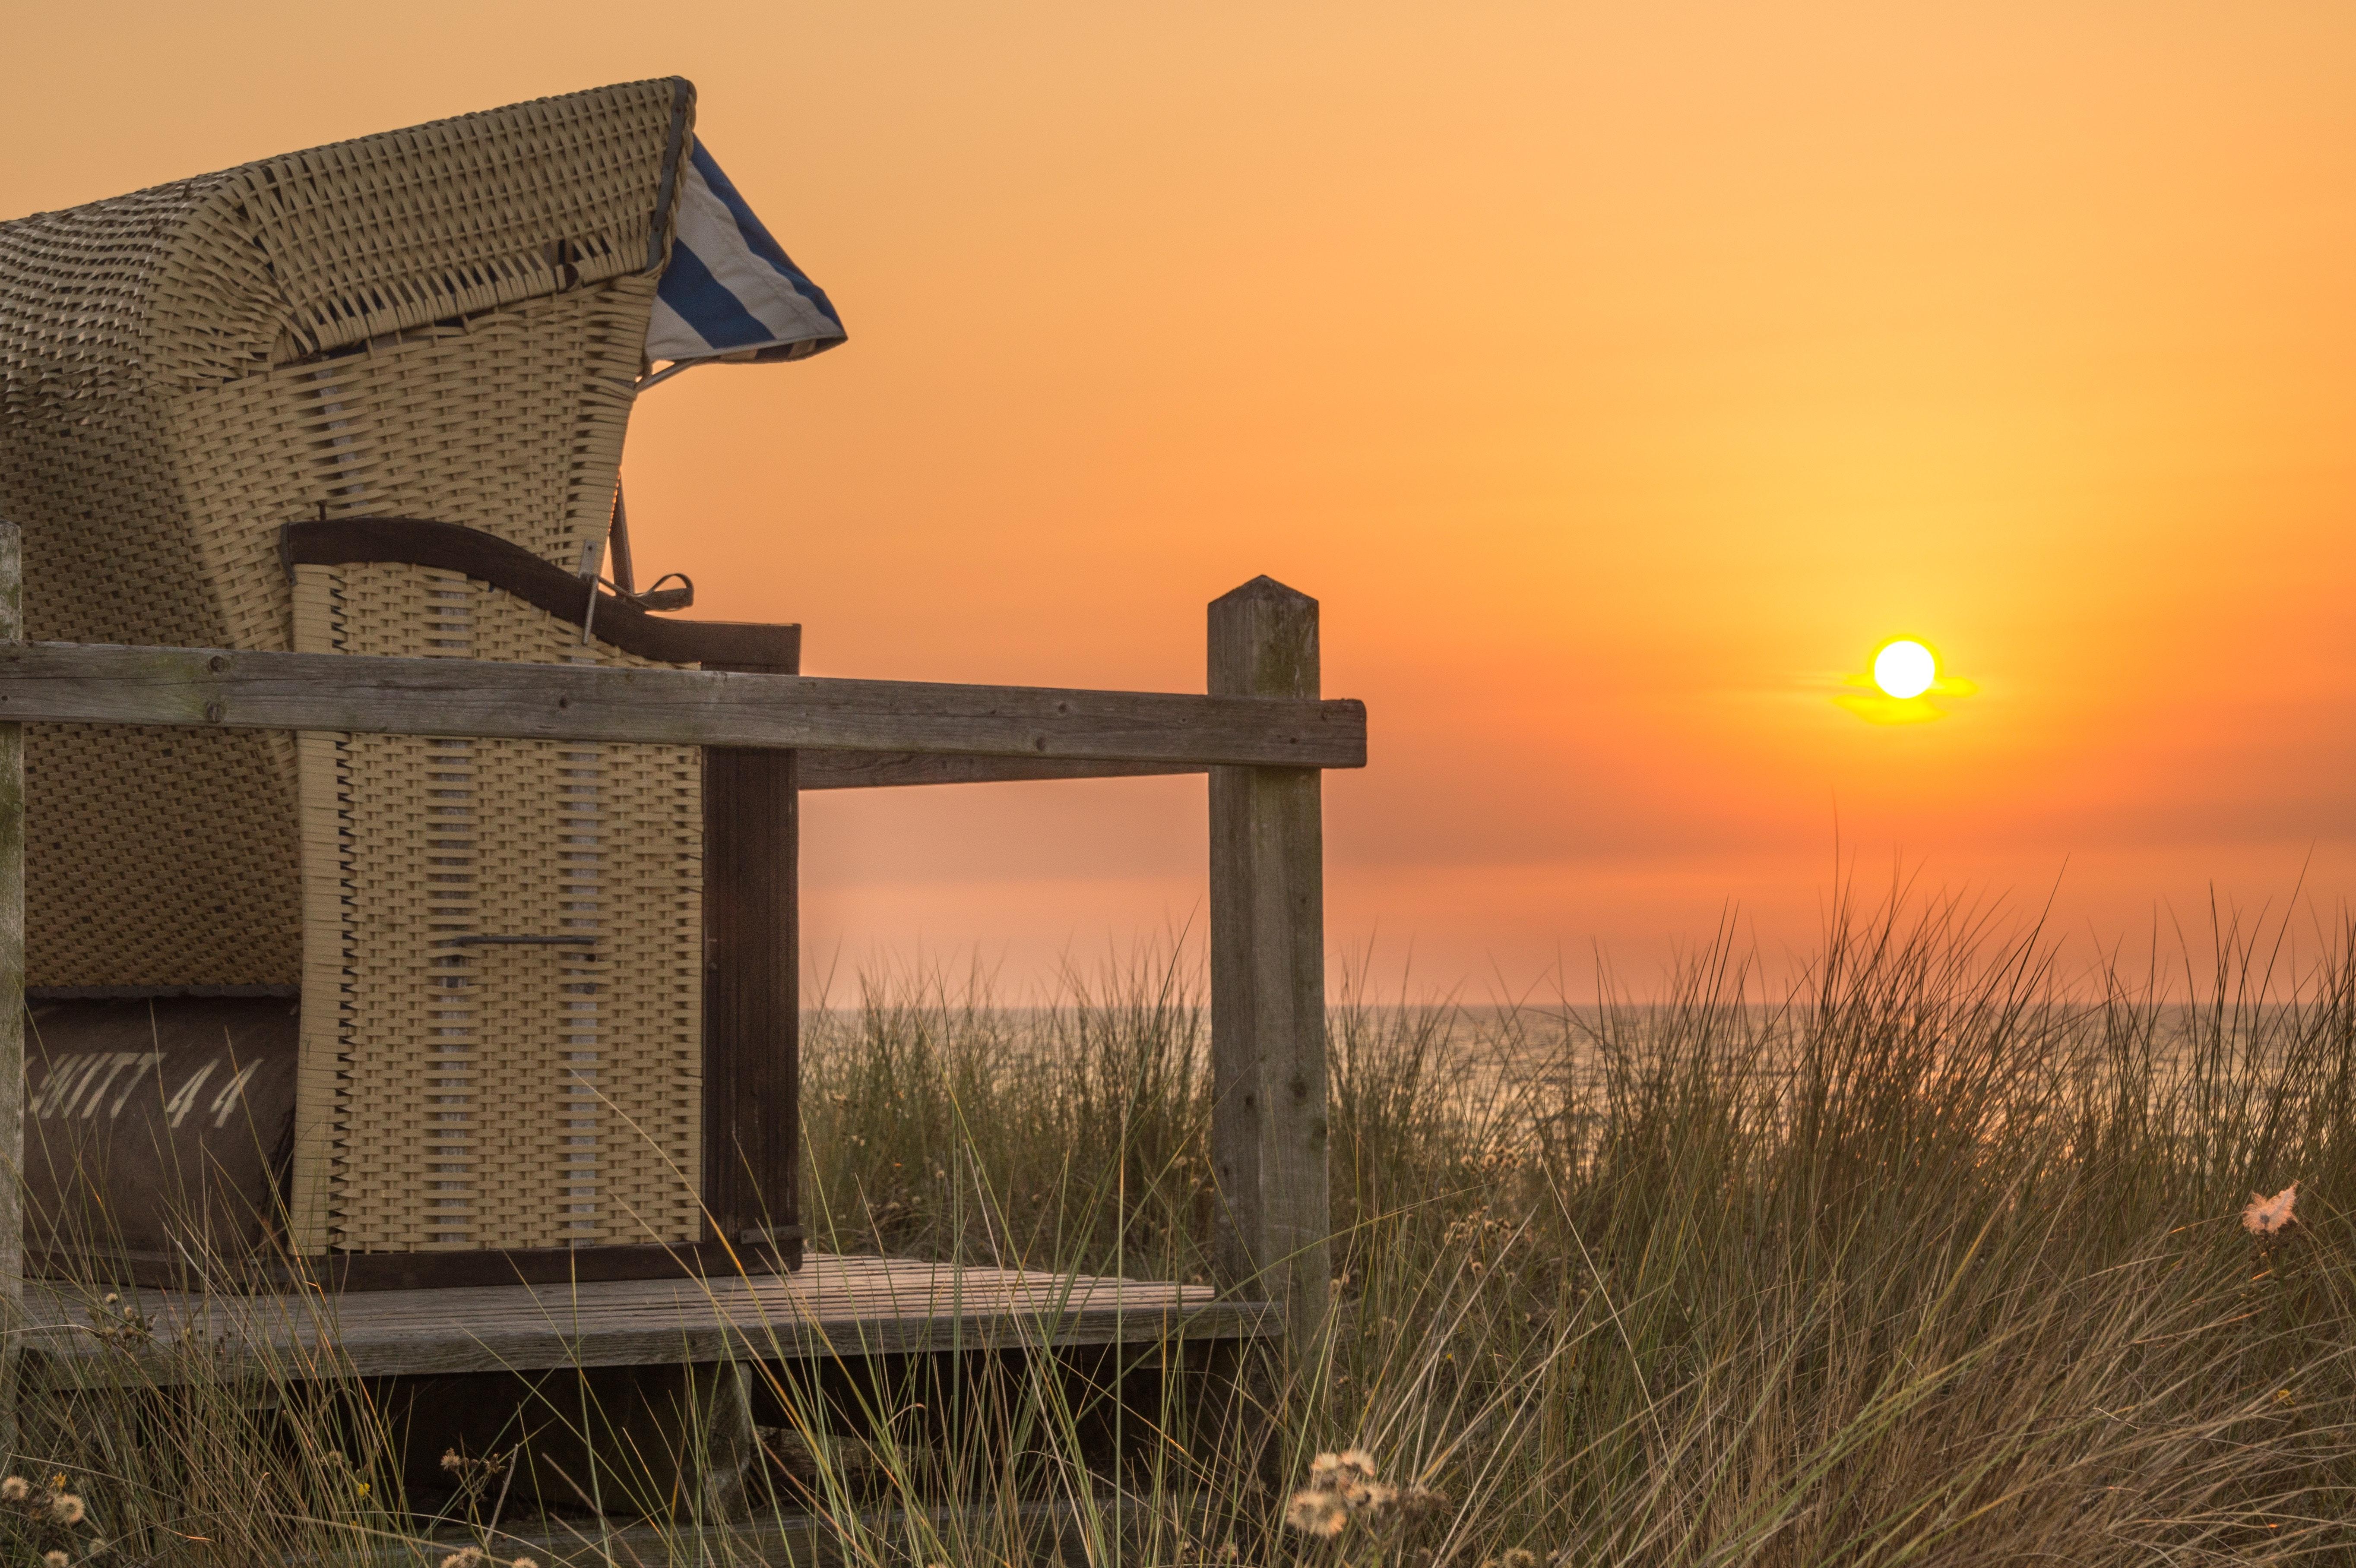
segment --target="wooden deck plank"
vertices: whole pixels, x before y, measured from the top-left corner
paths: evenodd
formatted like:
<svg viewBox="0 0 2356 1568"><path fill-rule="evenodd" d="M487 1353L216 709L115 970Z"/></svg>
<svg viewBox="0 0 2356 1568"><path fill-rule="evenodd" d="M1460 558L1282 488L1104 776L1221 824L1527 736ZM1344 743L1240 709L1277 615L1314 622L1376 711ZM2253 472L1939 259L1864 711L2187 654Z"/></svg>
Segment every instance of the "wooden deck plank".
<svg viewBox="0 0 2356 1568"><path fill-rule="evenodd" d="M1220 1300L1209 1286L811 1253L798 1275L746 1278L603 1281L567 1285L473 1286L336 1295L211 1296L143 1290L124 1298L153 1321L152 1339L100 1335L109 1321L80 1293L50 1282L27 1282L26 1344L47 1378L83 1382L183 1381L200 1377L299 1378L350 1372L367 1376L868 1355L899 1352L1148 1342L1179 1334L1194 1339L1256 1338L1280 1331L1273 1311L1263 1304Z"/></svg>

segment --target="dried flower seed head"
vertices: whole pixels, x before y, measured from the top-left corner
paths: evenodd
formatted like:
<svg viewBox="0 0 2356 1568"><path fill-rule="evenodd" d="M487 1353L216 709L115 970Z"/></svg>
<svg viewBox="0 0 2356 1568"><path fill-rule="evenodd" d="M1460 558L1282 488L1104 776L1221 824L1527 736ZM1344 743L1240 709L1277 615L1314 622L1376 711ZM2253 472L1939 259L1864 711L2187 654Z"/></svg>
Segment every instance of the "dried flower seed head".
<svg viewBox="0 0 2356 1568"><path fill-rule="evenodd" d="M1309 1467L1309 1475L1313 1484L1329 1484L1336 1475L1341 1466L1341 1456L1333 1453L1320 1453L1313 1457Z"/></svg>
<svg viewBox="0 0 2356 1568"><path fill-rule="evenodd" d="M11 1475L0 1480L0 1499L11 1503L21 1503L27 1498L31 1490L29 1483L22 1476Z"/></svg>
<svg viewBox="0 0 2356 1568"><path fill-rule="evenodd" d="M440 1467L446 1472L456 1472L464 1467L465 1461L454 1448L445 1450L439 1462Z"/></svg>
<svg viewBox="0 0 2356 1568"><path fill-rule="evenodd" d="M483 1562L483 1553L477 1549L469 1546L441 1560L440 1568L476 1568Z"/></svg>
<svg viewBox="0 0 2356 1568"><path fill-rule="evenodd" d="M1376 1469L1372 1456L1364 1451L1354 1448L1343 1452L1337 1456L1339 1467L1344 1471L1353 1473L1359 1478L1370 1480L1376 1477Z"/></svg>
<svg viewBox="0 0 2356 1568"><path fill-rule="evenodd" d="M1376 1517L1385 1516L1398 1506L1400 1495L1398 1489L1379 1482L1370 1482L1356 1489L1364 1495L1358 1506L1365 1511Z"/></svg>
<svg viewBox="0 0 2356 1568"><path fill-rule="evenodd" d="M70 1559L67 1553L59 1550L50 1550L43 1554L44 1568L67 1568Z"/></svg>
<svg viewBox="0 0 2356 1568"><path fill-rule="evenodd" d="M513 1560L508 1568L539 1568L539 1564L533 1559L527 1557L519 1557Z"/></svg>
<svg viewBox="0 0 2356 1568"><path fill-rule="evenodd" d="M1310 1489L1296 1493L1290 1500L1285 1516L1288 1526L1302 1533L1324 1539L1337 1537L1348 1524L1348 1509L1339 1497L1328 1490Z"/></svg>
<svg viewBox="0 0 2356 1568"><path fill-rule="evenodd" d="M2269 1199L2254 1192L2251 1202L2243 1212L2242 1219L2245 1229L2254 1234L2273 1235L2296 1220L2292 1211L2299 1182L2294 1182Z"/></svg>
<svg viewBox="0 0 2356 1568"><path fill-rule="evenodd" d="M86 1515L85 1504L80 1497L70 1493L59 1493L51 1500L49 1511L53 1520L59 1524L70 1526L80 1523Z"/></svg>
<svg viewBox="0 0 2356 1568"><path fill-rule="evenodd" d="M102 1298L102 1305L112 1307L119 1303L120 1297L118 1294L113 1292L107 1292Z"/></svg>

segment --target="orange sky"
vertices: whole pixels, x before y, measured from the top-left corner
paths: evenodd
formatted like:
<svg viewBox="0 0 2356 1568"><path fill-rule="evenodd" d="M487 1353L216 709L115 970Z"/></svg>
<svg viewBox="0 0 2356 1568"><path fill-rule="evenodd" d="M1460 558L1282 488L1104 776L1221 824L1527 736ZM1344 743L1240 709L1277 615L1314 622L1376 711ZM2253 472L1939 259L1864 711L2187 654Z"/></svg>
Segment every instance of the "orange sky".
<svg viewBox="0 0 2356 1568"><path fill-rule="evenodd" d="M647 395L626 463L640 572L690 571L704 614L803 621L813 673L1200 689L1204 602L1264 571L1324 601L1326 689L1370 703L1374 765L1328 779L1330 939L1436 983L1521 984L1600 942L1638 984L1738 903L1771 955L1810 941L1839 840L1879 876L1901 852L1932 882L2009 892L2092 935L2147 932L2157 908L2284 899L2298 875L2328 908L2356 889L2356 656L2346 635L2356 538L2356 11L2332 4L879 5L485 6L82 5L10 16L0 217L70 204L299 146L609 80L680 71L701 85L701 130L741 188L843 312L852 342L798 367L702 369ZM806 804L807 909L816 956L980 953L1013 977L1200 916L1202 784L1162 779L815 796ZM1981 689L1937 723L1877 727L1829 701L1884 637L1923 635Z"/></svg>

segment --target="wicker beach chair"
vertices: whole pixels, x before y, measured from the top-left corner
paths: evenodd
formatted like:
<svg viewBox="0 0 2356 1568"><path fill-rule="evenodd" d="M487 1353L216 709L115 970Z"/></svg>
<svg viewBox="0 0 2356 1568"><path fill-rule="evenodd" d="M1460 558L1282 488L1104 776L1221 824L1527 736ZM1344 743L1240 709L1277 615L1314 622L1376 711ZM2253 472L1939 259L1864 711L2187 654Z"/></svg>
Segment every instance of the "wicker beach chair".
<svg viewBox="0 0 2356 1568"><path fill-rule="evenodd" d="M692 88L662 79L540 101L335 144L0 226L0 514L24 526L28 635L38 639L623 666L795 668L798 629L667 622L598 587L631 404L658 360L798 357L842 338L825 299L785 261L692 137ZM683 1255L716 1241L705 1214L717 1180L737 1216L762 1207L771 1241L791 1234L789 1178L730 1175L751 1156L706 1148L711 1053L752 1048L707 1039L706 759L690 748L41 725L28 736L28 988L48 1035L71 1035L75 1004L300 998L234 1048L292 1054L293 1104L267 1203L296 1253L406 1259L388 1280L477 1277L423 1267L420 1253L544 1257ZM176 1089L198 1063L169 1054L114 1072L106 1103L169 1134ZM728 316L730 267L761 269L779 306ZM49 1040L52 1075L123 1053L64 1051ZM681 243L684 227L734 224L725 245ZM68 1104L62 1077L32 1103Z"/></svg>

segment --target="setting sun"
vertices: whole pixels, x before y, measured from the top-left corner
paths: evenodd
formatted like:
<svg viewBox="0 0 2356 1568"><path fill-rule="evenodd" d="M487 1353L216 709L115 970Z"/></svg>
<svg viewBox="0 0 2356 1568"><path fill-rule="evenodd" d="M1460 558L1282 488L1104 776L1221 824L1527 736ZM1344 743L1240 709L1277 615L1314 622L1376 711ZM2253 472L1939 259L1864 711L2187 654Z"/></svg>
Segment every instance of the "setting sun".
<svg viewBox="0 0 2356 1568"><path fill-rule="evenodd" d="M1875 684L1889 696L1902 699L1916 698L1933 687L1937 672L1935 657L1922 643L1910 640L1898 640L1886 645L1877 653L1871 668Z"/></svg>
<svg viewBox="0 0 2356 1568"><path fill-rule="evenodd" d="M1864 668L1839 677L1831 699L1834 704L1876 725L1916 725L1948 717L1955 702L1976 695L1978 685L1943 667L1938 654L1924 642L1912 638L1895 638L1875 646Z"/></svg>

